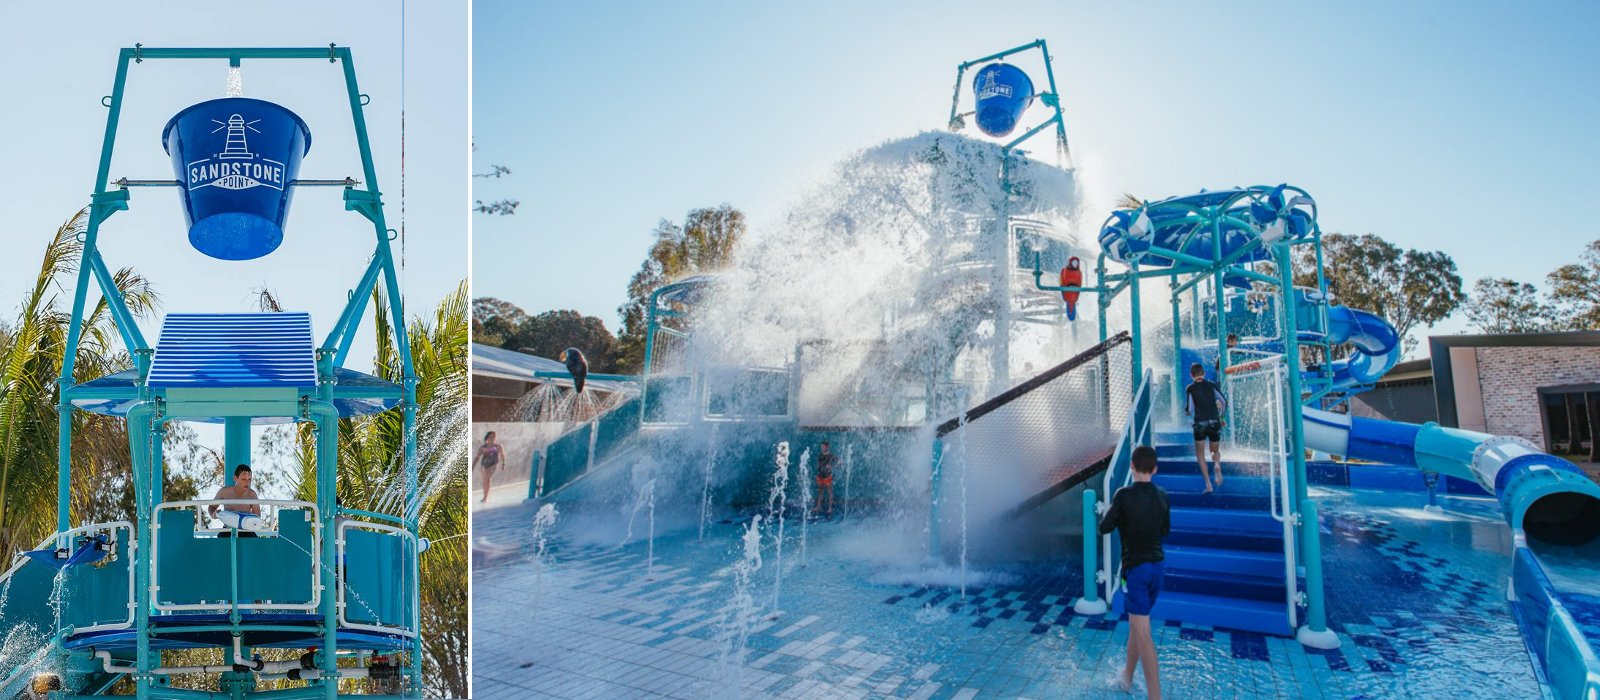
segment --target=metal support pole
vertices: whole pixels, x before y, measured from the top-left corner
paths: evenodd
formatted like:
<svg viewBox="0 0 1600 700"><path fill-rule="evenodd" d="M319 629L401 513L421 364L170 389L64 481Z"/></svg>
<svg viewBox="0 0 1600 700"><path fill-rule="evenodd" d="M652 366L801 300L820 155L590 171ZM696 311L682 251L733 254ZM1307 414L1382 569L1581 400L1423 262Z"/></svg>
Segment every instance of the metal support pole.
<svg viewBox="0 0 1600 700"><path fill-rule="evenodd" d="M1074 613L1081 615L1103 615L1107 610L1106 602L1100 599L1098 592L1097 570L1099 534L1096 510L1097 499L1095 491L1090 489L1083 493L1083 534L1084 542L1083 565L1083 595L1074 606Z"/></svg>
<svg viewBox="0 0 1600 700"><path fill-rule="evenodd" d="M1178 276L1175 272L1171 277L1170 286L1174 291L1171 296L1173 346L1173 357L1172 384L1173 390L1170 413L1172 419L1175 423L1180 421L1181 411L1180 402L1184 392L1183 378L1184 370L1181 359L1182 339L1181 309L1180 308L1181 292L1177 291L1178 285Z"/></svg>
<svg viewBox="0 0 1600 700"><path fill-rule="evenodd" d="M941 501L942 461L944 446L943 440L935 438L933 443L930 476L930 510L928 530L929 534L929 542L926 560L930 562L936 561L942 557L942 553L940 541L940 523L939 518Z"/></svg>
<svg viewBox="0 0 1600 700"><path fill-rule="evenodd" d="M335 528L337 455L338 449L338 414L336 409L326 401L317 400L305 402L310 418L314 421L316 433L317 493L316 500L321 529L321 580L322 592L320 602L323 625L319 665L323 672L324 697L328 700L336 700L338 688L336 660L337 650L338 614Z"/></svg>
<svg viewBox="0 0 1600 700"><path fill-rule="evenodd" d="M1306 530L1304 556L1306 591L1308 602L1306 624L1297 631L1297 639L1305 646L1320 649L1335 649L1341 645L1337 635L1327 628L1324 601L1323 579L1317 506L1312 500L1306 499L1301 502L1302 527Z"/></svg>
<svg viewBox="0 0 1600 700"><path fill-rule="evenodd" d="M225 457L223 481L226 486L234 486L235 478L234 473L238 466L251 466L251 419L247 417L228 417L224 419L225 443L224 451Z"/></svg>
<svg viewBox="0 0 1600 700"><path fill-rule="evenodd" d="M1131 379L1133 390L1137 392L1139 379L1143 372L1141 308L1140 282L1138 278L1139 270L1138 261L1129 262L1130 270L1134 278L1130 285L1131 319L1130 323L1132 334L1131 361L1132 375Z"/></svg>

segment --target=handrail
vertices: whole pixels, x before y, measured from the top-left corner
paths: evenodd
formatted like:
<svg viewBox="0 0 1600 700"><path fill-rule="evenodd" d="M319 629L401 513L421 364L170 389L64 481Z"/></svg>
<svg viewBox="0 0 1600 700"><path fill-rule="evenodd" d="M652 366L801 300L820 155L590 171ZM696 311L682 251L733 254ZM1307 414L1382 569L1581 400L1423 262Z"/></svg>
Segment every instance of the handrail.
<svg viewBox="0 0 1600 700"><path fill-rule="evenodd" d="M1291 494L1290 478L1289 439L1287 381L1288 366L1279 355L1269 359L1238 364L1225 370L1232 375L1237 399L1239 382L1262 377L1272 389L1267 404L1268 416L1266 448L1269 503L1269 515L1282 526L1282 534L1287 615L1291 629L1298 629L1298 586L1295 523L1298 518ZM1237 446L1238 428L1236 424L1234 432L1230 433L1230 441ZM1230 413L1237 402L1229 402Z"/></svg>
<svg viewBox="0 0 1600 700"><path fill-rule="evenodd" d="M1104 356L1112 348L1132 340L1129 332L1123 331L1056 366L1042 372L1029 380L1017 385L938 425L935 431L935 439L942 438L957 429L1042 386L1091 360Z"/></svg>
<svg viewBox="0 0 1600 700"><path fill-rule="evenodd" d="M152 605L157 611L214 610L225 607L234 612L242 610L274 610L315 611L320 607L321 589L319 584L321 572L321 557L314 553L321 550L322 526L317 505L306 501L275 499L205 499L165 502L154 507L151 520L152 538L150 553ZM229 548L230 601L165 604L156 599L154 593L160 590L160 511L229 504L264 505L273 506L273 526L279 512L286 508L311 511L311 545L307 552L311 565L311 600L306 603L240 603L238 599L238 549L240 537L230 537ZM235 530L225 526L221 528L203 528L191 530L191 533L219 533ZM261 537L280 537L278 530L250 531Z"/></svg>
<svg viewBox="0 0 1600 700"><path fill-rule="evenodd" d="M409 540L413 558L419 557L417 537L407 529L382 524L350 520L345 520L338 523L335 531L338 568L336 599L338 622L341 628L371 631L410 637L416 637L417 631L408 628L356 622L349 620L346 614L348 604L347 597L348 582L346 576L345 553L345 532L351 528L361 528L401 536L402 540ZM420 585L419 581L410 582L414 588ZM381 618L374 621L381 623ZM407 594L408 600L413 597Z"/></svg>
<svg viewBox="0 0 1600 700"><path fill-rule="evenodd" d="M1116 490L1126 485L1131 479L1131 455L1134 448L1148 440L1151 420L1150 390L1153 374L1152 370L1146 368L1130 404L1130 413L1122 437L1118 442L1104 476L1102 498L1097 509L1101 515L1108 509ZM1113 598L1120 571L1120 556L1112 556L1117 534L1100 535L1105 591L1103 599L1109 603ZM1085 532L1086 537L1092 537L1099 533Z"/></svg>

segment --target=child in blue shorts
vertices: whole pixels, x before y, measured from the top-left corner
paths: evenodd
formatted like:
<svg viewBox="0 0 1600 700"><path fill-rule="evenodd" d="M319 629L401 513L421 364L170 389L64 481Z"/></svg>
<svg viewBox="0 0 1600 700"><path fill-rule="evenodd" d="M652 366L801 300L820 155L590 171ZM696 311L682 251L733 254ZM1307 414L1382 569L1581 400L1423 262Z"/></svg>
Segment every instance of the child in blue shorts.
<svg viewBox="0 0 1600 700"><path fill-rule="evenodd" d="M1160 540L1170 533L1170 513L1166 491L1151 482L1157 467L1156 451L1148 446L1139 446L1132 453L1132 484L1117 490L1099 525L1101 535L1118 530L1120 537L1125 609L1129 616L1129 631L1126 666L1118 680L1124 690L1131 688L1135 664L1142 664L1150 698L1157 700L1161 697L1156 654L1151 631L1150 614L1161 590L1164 570L1164 552Z"/></svg>

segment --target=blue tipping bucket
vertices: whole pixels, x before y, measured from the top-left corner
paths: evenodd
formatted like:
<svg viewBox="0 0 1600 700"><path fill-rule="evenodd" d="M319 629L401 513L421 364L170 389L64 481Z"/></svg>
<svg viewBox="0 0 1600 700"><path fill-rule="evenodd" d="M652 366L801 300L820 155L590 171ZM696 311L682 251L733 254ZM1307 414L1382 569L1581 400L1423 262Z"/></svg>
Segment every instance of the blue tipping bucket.
<svg viewBox="0 0 1600 700"><path fill-rule="evenodd" d="M290 183L295 179L302 158L309 150L311 138L305 122L286 108L266 101L244 98L225 98L194 104L175 115L163 130L162 140L178 178L189 229L189 244L206 255L225 260L250 260L270 254L282 243L284 223L291 199Z"/></svg>
<svg viewBox="0 0 1600 700"><path fill-rule="evenodd" d="M975 76L973 87L976 98L976 122L980 130L989 136L1000 137L1008 135L1015 129L1022 114L1031 104L1034 92L1033 84L1024 71L1010 64L994 63L981 68Z"/></svg>

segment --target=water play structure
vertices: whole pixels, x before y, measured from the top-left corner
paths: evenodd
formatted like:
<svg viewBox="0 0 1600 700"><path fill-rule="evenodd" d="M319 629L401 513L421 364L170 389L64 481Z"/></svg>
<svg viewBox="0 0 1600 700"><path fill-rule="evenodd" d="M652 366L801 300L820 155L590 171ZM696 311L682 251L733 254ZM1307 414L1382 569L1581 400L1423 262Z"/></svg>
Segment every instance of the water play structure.
<svg viewBox="0 0 1600 700"><path fill-rule="evenodd" d="M307 48L125 48L120 51L77 276L60 385L57 531L12 564L0 582L0 622L7 639L0 675L0 697L67 698L102 695L129 677L138 698L342 698L340 679L364 678L367 695L421 698L422 651L420 634L418 504L415 378L406 333L394 333L403 379L398 385L344 366L369 301L381 279L390 319L406 318L363 111L369 99L358 87L350 49L333 45ZM149 344L121 296L97 243L110 216L130 209L132 187L177 187L189 224L187 239L196 250L220 260L246 260L271 254L282 241L292 192L308 185L342 187L344 208L369 220L376 240L371 259L342 312L318 344L309 313L167 313L155 344ZM299 163L311 148L311 129L288 108L262 100L232 97L196 104L176 113L162 135L176 179L111 179L110 169L130 70L153 60L223 60L235 72L245 62L292 60L326 62L342 73L362 169L360 176L316 181L297 178ZM252 463L251 426L308 422L315 428L316 500L165 500L163 435L175 420L223 425L227 485L233 485L234 467ZM77 410L125 419L130 442L134 518L130 521L71 524L73 416ZM390 411L404 412L404 482L397 512L371 512L338 503L338 419ZM93 283L137 366L126 371L77 384L73 368ZM220 649L220 663L170 666L163 652L182 649ZM215 680L210 690L180 689L169 684L180 674ZM256 690L264 680L306 681L278 690ZM134 141L150 147L154 134Z"/></svg>
<svg viewBox="0 0 1600 700"><path fill-rule="evenodd" d="M1515 542L1506 596L1540 676L1557 697L1593 697L1600 689L1596 639L1566 608L1528 542L1583 544L1600 537L1600 488L1574 465L1520 439L1348 416L1343 404L1396 366L1404 340L1380 314L1339 304L1326 283L1318 202L1304 189L1288 184L1230 187L1118 207L1086 237L1061 231L1076 203L1074 172L1027 158L1020 147L1053 127L1061 167L1069 166L1062 104L1043 40L959 65L948 126L964 132L971 117L982 137L930 133L868 150L848 162L826 205L792 215L789 225L813 235L765 242L729 271L674 281L656 290L646 308L647 360L629 401L573 428L536 455L531 500L605 500L604 483L643 458L706 465L693 490L704 534L707 504L777 516L789 485L790 440L851 446L858 461L908 465L871 481L880 509L920 521L928 569L957 564L964 598L970 541L981 527L1024 520L1064 494L1080 490L1082 587L1072 605L1076 616L1120 615L1122 603L1117 536L1099 536L1094 525L1116 489L1128 483L1132 448L1154 445L1173 510L1165 589L1153 614L1165 620L1288 638L1322 652L1340 647L1324 596L1323 534L1314 484L1372 473L1421 473L1428 488L1415 499L1433 506L1443 490L1493 497ZM1182 399L1194 363L1229 393L1227 482L1204 494ZM1043 91L1013 62L1036 51L1044 59ZM871 247L856 235L875 226L903 242ZM884 272L898 256L911 258L916 269ZM1019 336L1040 329L1043 342L1025 347ZM881 273L858 294L850 279ZM781 337L762 352L749 350L765 337ZM855 278L826 278L834 268L848 268ZM1308 462L1307 450L1339 456ZM873 258L877 266L850 267L856 258ZM916 212L882 214L898 205Z"/></svg>

